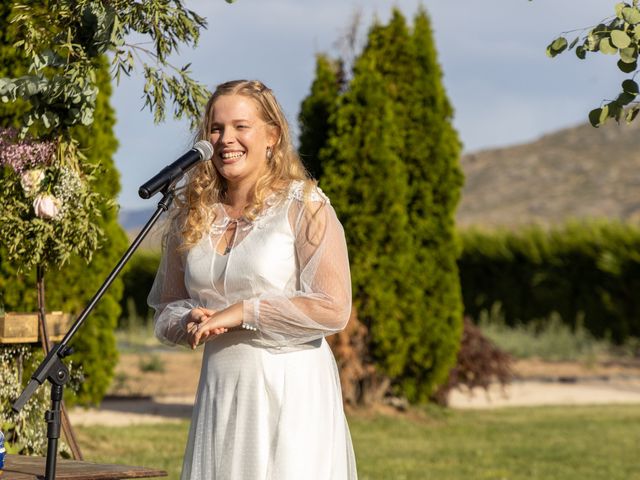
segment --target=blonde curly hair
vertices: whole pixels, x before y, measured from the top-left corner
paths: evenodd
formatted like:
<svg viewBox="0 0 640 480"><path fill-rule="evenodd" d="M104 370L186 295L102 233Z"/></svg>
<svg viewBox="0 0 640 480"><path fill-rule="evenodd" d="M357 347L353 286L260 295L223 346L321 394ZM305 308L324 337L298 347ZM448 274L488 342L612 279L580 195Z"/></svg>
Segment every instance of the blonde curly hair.
<svg viewBox="0 0 640 480"><path fill-rule="evenodd" d="M213 106L218 98L224 95L241 95L251 99L258 105L260 115L267 125L275 128L277 132L277 140L273 146L271 158L268 160L265 172L257 181L253 191L252 202L244 208L242 215L251 222L265 208L265 200L272 192L284 198L291 182L295 180L305 181L305 198L315 185L292 145L289 127L283 112L272 91L260 81L235 80L218 85L208 101L195 140L210 140ZM179 229L182 237L181 250L186 250L198 243L204 233L215 219L215 213L211 206L224 200L227 188L226 181L211 161L201 163L188 174L186 186L181 189L176 198L177 211L174 218L180 225Z"/></svg>

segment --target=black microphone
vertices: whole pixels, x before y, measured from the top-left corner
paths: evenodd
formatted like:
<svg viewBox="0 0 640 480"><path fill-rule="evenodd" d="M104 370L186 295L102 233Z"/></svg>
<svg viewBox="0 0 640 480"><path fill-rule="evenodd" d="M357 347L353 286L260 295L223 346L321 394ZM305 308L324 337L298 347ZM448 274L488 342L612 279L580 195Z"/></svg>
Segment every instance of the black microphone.
<svg viewBox="0 0 640 480"><path fill-rule="evenodd" d="M138 191L140 198L147 199L159 191L179 180L187 171L201 161L209 160L213 155L214 150L212 144L205 140L201 140L196 143L192 149L187 152L171 164L164 168L157 174L141 186Z"/></svg>

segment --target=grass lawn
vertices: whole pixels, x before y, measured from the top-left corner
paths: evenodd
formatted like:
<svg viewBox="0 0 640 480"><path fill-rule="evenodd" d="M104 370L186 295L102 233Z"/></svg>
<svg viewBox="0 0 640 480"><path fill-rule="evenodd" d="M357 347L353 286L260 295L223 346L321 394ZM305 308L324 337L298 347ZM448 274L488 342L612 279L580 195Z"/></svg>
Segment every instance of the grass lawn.
<svg viewBox="0 0 640 480"><path fill-rule="evenodd" d="M515 408L486 411L460 411L435 409L417 410L406 416L367 415L361 414L351 415L349 421L357 457L360 480L386 479L395 480L429 479L440 480L520 479L533 480L589 480L640 480L640 406L595 406L591 407L555 407ZM178 479L188 425L187 421L175 424L146 425L131 427L82 427L77 429L86 459L101 462L151 466L167 470L171 479Z"/></svg>

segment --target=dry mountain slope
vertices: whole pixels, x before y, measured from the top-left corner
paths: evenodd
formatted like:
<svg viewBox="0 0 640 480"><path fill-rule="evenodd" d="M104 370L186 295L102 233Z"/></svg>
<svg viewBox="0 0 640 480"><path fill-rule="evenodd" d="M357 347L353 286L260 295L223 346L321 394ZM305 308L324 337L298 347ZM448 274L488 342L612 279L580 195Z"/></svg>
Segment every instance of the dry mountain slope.
<svg viewBox="0 0 640 480"><path fill-rule="evenodd" d="M608 218L640 223L640 124L620 125L611 122L597 129L587 124L555 132L530 143L505 148L482 151L464 155L461 161L466 180L457 216L459 226L514 227L535 223L548 226L559 224L571 218Z"/></svg>

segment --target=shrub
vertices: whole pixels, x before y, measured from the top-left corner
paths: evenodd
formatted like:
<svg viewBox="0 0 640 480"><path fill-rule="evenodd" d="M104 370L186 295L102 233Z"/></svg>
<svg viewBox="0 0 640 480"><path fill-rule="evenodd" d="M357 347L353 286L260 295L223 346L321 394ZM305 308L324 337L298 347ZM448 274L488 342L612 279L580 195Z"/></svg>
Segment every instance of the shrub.
<svg viewBox="0 0 640 480"><path fill-rule="evenodd" d="M127 265L126 269L122 276L124 287L124 292L120 304L122 312L127 315L120 316L119 327L127 327L132 326L130 319L136 318L142 320L143 323L148 323L152 317L152 312L147 304L147 297L153 283L160 260L160 253L143 251L137 251L132 257Z"/></svg>
<svg viewBox="0 0 640 480"><path fill-rule="evenodd" d="M454 389L465 389L469 392L479 387L487 391L492 383L497 382L504 386L511 382L513 376L511 355L503 351L484 335L480 329L474 325L469 317L465 317L461 346L459 350L455 367L450 371L448 380L444 385L440 386L432 397L435 402L441 405L447 405L450 391Z"/></svg>

